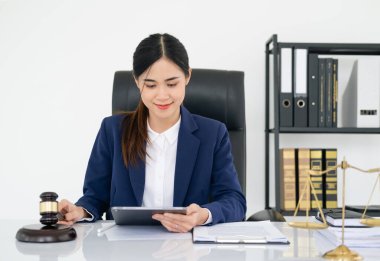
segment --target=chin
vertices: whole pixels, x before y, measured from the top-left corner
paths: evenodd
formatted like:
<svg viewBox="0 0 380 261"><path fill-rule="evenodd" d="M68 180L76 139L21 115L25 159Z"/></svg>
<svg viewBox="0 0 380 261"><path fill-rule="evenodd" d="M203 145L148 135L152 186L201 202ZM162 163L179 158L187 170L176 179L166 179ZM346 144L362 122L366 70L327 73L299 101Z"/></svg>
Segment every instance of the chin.
<svg viewBox="0 0 380 261"><path fill-rule="evenodd" d="M166 110L161 110L157 109L155 112L156 117L163 120L171 119L177 116L178 114L177 112L180 110L173 110L173 108L170 108Z"/></svg>

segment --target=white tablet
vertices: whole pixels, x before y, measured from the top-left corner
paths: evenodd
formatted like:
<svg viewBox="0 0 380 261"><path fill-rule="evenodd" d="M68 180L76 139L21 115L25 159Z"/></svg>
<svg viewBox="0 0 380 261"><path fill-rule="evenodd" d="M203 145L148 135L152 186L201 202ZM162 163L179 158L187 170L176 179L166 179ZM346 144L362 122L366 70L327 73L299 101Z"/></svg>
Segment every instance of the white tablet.
<svg viewBox="0 0 380 261"><path fill-rule="evenodd" d="M116 224L119 225L158 225L162 224L159 221L152 219L152 215L158 213L173 213L186 214L186 207L178 207L158 208L136 207L111 207L111 211Z"/></svg>

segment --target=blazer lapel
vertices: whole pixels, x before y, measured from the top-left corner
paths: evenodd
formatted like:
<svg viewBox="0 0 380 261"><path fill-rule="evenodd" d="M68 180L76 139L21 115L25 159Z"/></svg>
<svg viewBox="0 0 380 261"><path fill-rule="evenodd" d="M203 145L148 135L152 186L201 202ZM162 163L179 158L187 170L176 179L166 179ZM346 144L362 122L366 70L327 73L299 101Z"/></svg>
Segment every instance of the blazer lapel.
<svg viewBox="0 0 380 261"><path fill-rule="evenodd" d="M137 166L130 166L129 169L129 174L130 180L133 190L137 202L137 206L141 206L142 204L144 190L145 184L145 162L139 160Z"/></svg>
<svg viewBox="0 0 380 261"><path fill-rule="evenodd" d="M192 134L197 128L198 128L191 115L184 107L181 107L181 124L178 136L176 163L175 172L174 191L173 206L182 206L187 192L197 157L200 143L199 139Z"/></svg>

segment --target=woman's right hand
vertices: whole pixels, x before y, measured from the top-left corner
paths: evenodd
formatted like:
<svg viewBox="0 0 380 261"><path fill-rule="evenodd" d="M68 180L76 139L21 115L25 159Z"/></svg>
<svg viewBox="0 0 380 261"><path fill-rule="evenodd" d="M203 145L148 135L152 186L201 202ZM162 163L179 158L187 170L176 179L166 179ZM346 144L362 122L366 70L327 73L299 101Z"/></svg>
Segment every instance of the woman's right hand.
<svg viewBox="0 0 380 261"><path fill-rule="evenodd" d="M81 207L75 205L69 201L65 199L62 199L58 204L58 210L60 214L64 217L64 220L62 220L58 221L58 224L71 225L80 220L87 217L90 217L88 213Z"/></svg>

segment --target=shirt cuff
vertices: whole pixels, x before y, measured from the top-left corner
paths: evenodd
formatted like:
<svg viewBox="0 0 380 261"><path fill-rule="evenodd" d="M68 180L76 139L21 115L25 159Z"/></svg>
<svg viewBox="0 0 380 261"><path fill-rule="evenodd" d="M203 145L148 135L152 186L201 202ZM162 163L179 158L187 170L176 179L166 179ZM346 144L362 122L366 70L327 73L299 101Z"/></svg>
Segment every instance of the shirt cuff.
<svg viewBox="0 0 380 261"><path fill-rule="evenodd" d="M78 220L78 222L85 221L93 221L94 220L94 216L86 209L82 207L91 217L85 218L81 218L83 219Z"/></svg>
<svg viewBox="0 0 380 261"><path fill-rule="evenodd" d="M209 213L208 218L204 224L201 225L206 225L212 223L213 219L212 221L212 215L209 209L206 208L208 212Z"/></svg>

